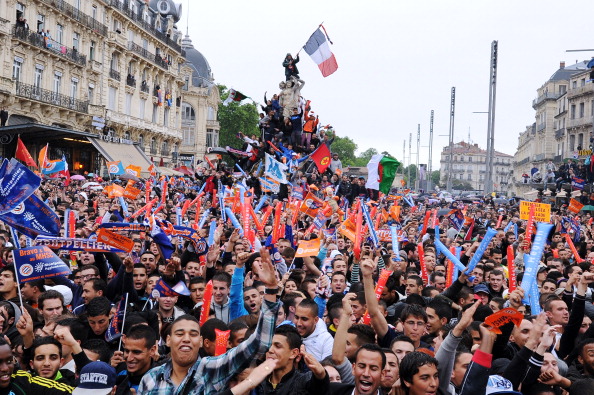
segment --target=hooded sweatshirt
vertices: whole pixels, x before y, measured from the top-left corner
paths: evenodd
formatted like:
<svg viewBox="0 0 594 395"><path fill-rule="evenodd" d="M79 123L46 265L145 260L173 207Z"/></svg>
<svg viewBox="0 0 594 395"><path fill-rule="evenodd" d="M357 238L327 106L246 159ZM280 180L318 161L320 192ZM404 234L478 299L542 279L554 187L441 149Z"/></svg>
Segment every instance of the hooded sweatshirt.
<svg viewBox="0 0 594 395"><path fill-rule="evenodd" d="M332 351L334 339L328 331L323 321L322 320L318 320L316 327L313 333L303 339L303 343L309 353L313 355L319 362L332 354Z"/></svg>

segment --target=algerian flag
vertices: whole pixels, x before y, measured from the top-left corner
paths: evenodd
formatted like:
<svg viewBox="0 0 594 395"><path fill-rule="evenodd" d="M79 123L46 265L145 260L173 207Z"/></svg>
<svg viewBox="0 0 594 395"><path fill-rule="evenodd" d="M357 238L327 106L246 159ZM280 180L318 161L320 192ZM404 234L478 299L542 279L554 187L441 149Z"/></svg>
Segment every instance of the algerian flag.
<svg viewBox="0 0 594 395"><path fill-rule="evenodd" d="M227 98L223 103L224 106L226 106L233 101L238 102L240 102L248 97L243 94L240 92L233 89L229 89L229 94Z"/></svg>
<svg viewBox="0 0 594 395"><path fill-rule="evenodd" d="M382 154L378 154L373 156L367 165L368 173L368 177L365 188L378 190L386 194L390 193L389 192L396 174L397 169L401 164L395 159Z"/></svg>

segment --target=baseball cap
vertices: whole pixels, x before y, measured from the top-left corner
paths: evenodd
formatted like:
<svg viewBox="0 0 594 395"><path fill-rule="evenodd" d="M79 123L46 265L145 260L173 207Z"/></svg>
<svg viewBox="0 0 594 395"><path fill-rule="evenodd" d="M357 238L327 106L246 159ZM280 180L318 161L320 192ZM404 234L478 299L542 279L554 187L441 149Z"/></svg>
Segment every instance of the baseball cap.
<svg viewBox="0 0 594 395"><path fill-rule="evenodd" d="M481 292L485 293L489 295L490 295L490 292L487 286L483 284L478 284L474 286L474 292L475 294Z"/></svg>
<svg viewBox="0 0 594 395"><path fill-rule="evenodd" d="M108 395L116 384L116 370L105 362L98 361L96 362L92 362L86 365L81 369L81 373L79 379L79 384L72 393L74 395Z"/></svg>
<svg viewBox="0 0 594 395"><path fill-rule="evenodd" d="M330 254L330 258L333 259L337 256L340 255L344 255L339 251L337 250L333 250Z"/></svg>
<svg viewBox="0 0 594 395"><path fill-rule="evenodd" d="M488 380L487 387L484 395L506 394L510 394L521 395L521 393L513 390L513 386L510 380L498 375L491 375Z"/></svg>
<svg viewBox="0 0 594 395"><path fill-rule="evenodd" d="M60 285L50 286L46 285L44 287L46 291L50 290L54 290L58 292L63 295L64 299L64 303L66 306L71 304L71 303L73 299L73 294L70 288L64 285Z"/></svg>

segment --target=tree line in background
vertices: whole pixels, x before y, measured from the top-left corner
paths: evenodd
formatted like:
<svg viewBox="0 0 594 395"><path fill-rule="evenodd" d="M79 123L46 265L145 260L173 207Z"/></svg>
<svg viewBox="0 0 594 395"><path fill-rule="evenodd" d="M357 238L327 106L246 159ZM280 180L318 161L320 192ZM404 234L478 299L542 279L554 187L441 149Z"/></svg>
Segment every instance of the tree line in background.
<svg viewBox="0 0 594 395"><path fill-rule="evenodd" d="M241 131L246 135L250 136L254 134L259 136L261 133L258 127L259 115L259 105L246 99L243 104L236 102L231 102L227 107L219 103L218 115L220 127L219 140L219 144L222 148L228 146L240 149L244 142L237 137L237 133ZM348 136L340 136L336 135L331 147L331 151L338 153L340 159L344 167L365 167L373 155L380 153L374 148L370 148L356 155L358 145ZM415 163L403 168L402 170L402 165L398 170L398 174L403 174L407 185L411 186L415 184L417 177L417 168ZM224 85L218 85L222 102L228 97L228 88ZM440 174L439 170L434 170L431 175L431 179L434 185L439 185L440 179ZM382 155L393 156L388 152L383 150ZM408 167L410 168L410 181L408 178Z"/></svg>

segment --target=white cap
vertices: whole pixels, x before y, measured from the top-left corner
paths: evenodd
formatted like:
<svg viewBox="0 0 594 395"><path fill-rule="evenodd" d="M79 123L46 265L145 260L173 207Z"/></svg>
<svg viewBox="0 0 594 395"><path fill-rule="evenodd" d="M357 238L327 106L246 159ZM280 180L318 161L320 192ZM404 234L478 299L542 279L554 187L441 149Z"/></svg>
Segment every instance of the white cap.
<svg viewBox="0 0 594 395"><path fill-rule="evenodd" d="M330 258L333 259L338 255L344 255L338 250L333 250L330 254Z"/></svg>
<svg viewBox="0 0 594 395"><path fill-rule="evenodd" d="M46 284L45 289L46 291L50 290L54 290L62 294L64 298L64 304L66 305L70 305L72 301L73 297L73 294L70 288L64 285L47 286Z"/></svg>

